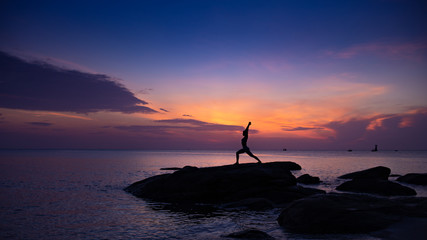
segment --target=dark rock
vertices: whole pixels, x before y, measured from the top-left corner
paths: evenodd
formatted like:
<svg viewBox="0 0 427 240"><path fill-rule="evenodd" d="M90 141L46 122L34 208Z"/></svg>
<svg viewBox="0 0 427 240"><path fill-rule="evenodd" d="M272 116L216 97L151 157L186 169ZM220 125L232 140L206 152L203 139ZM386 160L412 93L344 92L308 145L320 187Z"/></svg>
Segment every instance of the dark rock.
<svg viewBox="0 0 427 240"><path fill-rule="evenodd" d="M129 192L138 197L169 203L190 203L221 204L240 201L245 199L254 198L263 198L276 204L291 201L317 193L321 190L308 190L304 188L296 188L296 178L291 174L290 170L300 170L301 168L298 164L290 162L271 162L273 163L232 165L204 168L186 167L173 173L157 175L135 183L124 189Z"/></svg>
<svg viewBox="0 0 427 240"><path fill-rule="evenodd" d="M282 212L278 218L278 223L289 231L304 233L359 233L368 232L381 229L386 227L400 219L399 215L389 214L401 207L400 203L384 198L380 198L363 195L343 194L326 194L322 195L317 195L294 201L286 208Z"/></svg>
<svg viewBox="0 0 427 240"><path fill-rule="evenodd" d="M386 196L411 196L416 195L416 191L408 187L400 185L400 184L386 180L366 179L356 179L344 183L338 186L336 189L342 191L356 192L376 194Z"/></svg>
<svg viewBox="0 0 427 240"><path fill-rule="evenodd" d="M180 170L183 168L174 167L170 167L168 168L160 168L160 170L172 170L177 171L175 170Z"/></svg>
<svg viewBox="0 0 427 240"><path fill-rule="evenodd" d="M377 179L388 180L389 174L390 176L391 171L389 168L381 166L377 166L379 167L376 167L364 170L351 173L340 176L339 178L344 179Z"/></svg>
<svg viewBox="0 0 427 240"><path fill-rule="evenodd" d="M249 229L245 230L233 233L223 236L224 237L242 239L274 239L273 237L262 231L255 229Z"/></svg>
<svg viewBox="0 0 427 240"><path fill-rule="evenodd" d="M235 202L227 203L221 206L224 209L228 209L228 210L232 209L237 210L263 210L270 209L274 207L274 204L270 201L264 198L248 198L250 199L245 199Z"/></svg>
<svg viewBox="0 0 427 240"><path fill-rule="evenodd" d="M388 228L378 231L369 234L377 239L398 240L404 239L417 240L423 240L427 239L427 218L422 218L406 217L397 223L390 225Z"/></svg>
<svg viewBox="0 0 427 240"><path fill-rule="evenodd" d="M407 174L398 178L397 181L403 182L411 184L422 185L426 186L427 184L427 173L422 174L416 173L411 173Z"/></svg>
<svg viewBox="0 0 427 240"><path fill-rule="evenodd" d="M320 182L320 181L319 177L315 177L308 175L310 174L305 174L303 175L302 175L297 178L297 182L299 183L306 184L319 184Z"/></svg>

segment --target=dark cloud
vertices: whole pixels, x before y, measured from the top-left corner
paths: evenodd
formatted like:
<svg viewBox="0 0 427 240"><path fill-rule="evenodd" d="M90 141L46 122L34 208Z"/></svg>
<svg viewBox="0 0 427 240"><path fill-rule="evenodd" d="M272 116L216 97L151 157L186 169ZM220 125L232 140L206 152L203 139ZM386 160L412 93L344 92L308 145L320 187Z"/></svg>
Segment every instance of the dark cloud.
<svg viewBox="0 0 427 240"><path fill-rule="evenodd" d="M188 127L172 126L160 126L140 125L120 125L118 126L113 126L113 128L133 133L140 133L147 134L153 136L155 136L170 135L172 131L181 129L186 130L190 129Z"/></svg>
<svg viewBox="0 0 427 240"><path fill-rule="evenodd" d="M184 117L194 117L192 115L186 114L181 115Z"/></svg>
<svg viewBox="0 0 427 240"><path fill-rule="evenodd" d="M320 130L325 128L313 127L297 127L295 128L282 128L283 131L298 131L313 130Z"/></svg>
<svg viewBox="0 0 427 240"><path fill-rule="evenodd" d="M27 122L27 124L38 126L49 126L53 125L52 123L44 122Z"/></svg>
<svg viewBox="0 0 427 240"><path fill-rule="evenodd" d="M169 112L169 111L163 108L160 108L161 111L165 112Z"/></svg>
<svg viewBox="0 0 427 240"><path fill-rule="evenodd" d="M122 85L105 75L80 72L75 70L69 70L63 69L41 62L27 62L16 57L0 52L0 71L1 75L0 84L0 108L31 110L60 111L81 113L85 113L103 111L109 111L127 113L153 113L157 111L143 105L147 105L148 103L135 97L131 92Z"/></svg>

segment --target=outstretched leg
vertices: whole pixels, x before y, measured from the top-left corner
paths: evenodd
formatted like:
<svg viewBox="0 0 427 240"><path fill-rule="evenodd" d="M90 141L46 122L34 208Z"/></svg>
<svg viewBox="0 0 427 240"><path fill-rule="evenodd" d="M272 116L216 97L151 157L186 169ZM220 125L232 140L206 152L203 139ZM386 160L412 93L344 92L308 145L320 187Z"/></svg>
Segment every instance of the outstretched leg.
<svg viewBox="0 0 427 240"><path fill-rule="evenodd" d="M243 149L241 149L237 151L236 154L236 163L234 164L239 164L239 155L242 153L247 152Z"/></svg>
<svg viewBox="0 0 427 240"><path fill-rule="evenodd" d="M257 157L253 154L252 154L250 150L247 150L246 153L251 157L257 160L259 164L260 162L261 164L261 162L258 157Z"/></svg>

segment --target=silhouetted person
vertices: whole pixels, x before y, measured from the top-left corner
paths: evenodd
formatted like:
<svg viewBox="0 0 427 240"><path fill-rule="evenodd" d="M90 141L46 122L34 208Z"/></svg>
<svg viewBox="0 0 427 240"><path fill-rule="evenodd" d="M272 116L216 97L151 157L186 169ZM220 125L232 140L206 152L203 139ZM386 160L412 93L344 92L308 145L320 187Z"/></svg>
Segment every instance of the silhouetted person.
<svg viewBox="0 0 427 240"><path fill-rule="evenodd" d="M242 147L242 149L238 150L236 153L236 163L234 164L239 164L239 155L243 153L247 153L250 157L254 158L259 162L257 163L261 163L261 161L254 155L251 152L247 145L248 136L249 128L250 124L251 126L251 122L249 122L246 128L243 132L243 136L244 136L241 141Z"/></svg>

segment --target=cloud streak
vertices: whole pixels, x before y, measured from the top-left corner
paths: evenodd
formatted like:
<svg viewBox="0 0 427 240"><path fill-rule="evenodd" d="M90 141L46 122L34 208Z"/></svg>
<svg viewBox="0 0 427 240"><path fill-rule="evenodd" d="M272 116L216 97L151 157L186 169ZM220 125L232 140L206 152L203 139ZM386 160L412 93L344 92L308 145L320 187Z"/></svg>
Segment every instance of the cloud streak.
<svg viewBox="0 0 427 240"><path fill-rule="evenodd" d="M285 127L281 129L284 131L299 131L314 130L320 130L325 128L317 127L303 127L287 128Z"/></svg>
<svg viewBox="0 0 427 240"><path fill-rule="evenodd" d="M245 127L234 125L230 125L210 123L198 120L192 119L179 119L173 119L155 120L153 122L165 124L163 125L123 125L113 126L113 128L132 132L158 133L162 134L166 133L171 130L209 131L226 131L230 132L243 131ZM251 130L252 133L258 133L258 130Z"/></svg>
<svg viewBox="0 0 427 240"><path fill-rule="evenodd" d="M147 102L139 99L121 84L113 80L107 75L87 73L74 70L68 70L53 66L49 64L41 62L28 62L21 59L2 52L0 52L0 70L1 74L0 87L0 107L12 109L83 113L106 111L128 113L153 113L158 112L146 106Z"/></svg>
<svg viewBox="0 0 427 240"><path fill-rule="evenodd" d="M190 129L204 130L209 131L243 131L245 127L234 125L230 125L220 124L210 123L198 120L192 119L186 119L179 118L175 119L155 120L155 122L171 124L187 124L191 125ZM254 133L256 133L259 131L255 130L250 130Z"/></svg>
<svg viewBox="0 0 427 240"><path fill-rule="evenodd" d="M376 55L390 58L395 59L404 59L419 60L425 57L425 53L427 49L427 44L423 43L403 43L397 44L375 43L370 43L368 44L364 44L354 45L340 51L327 51L325 55L331 56L335 58L342 59L348 59L353 58L360 55L367 54L372 54Z"/></svg>
<svg viewBox="0 0 427 240"><path fill-rule="evenodd" d="M31 125L38 126L46 127L54 125L52 123L44 122L28 122L26 123Z"/></svg>

